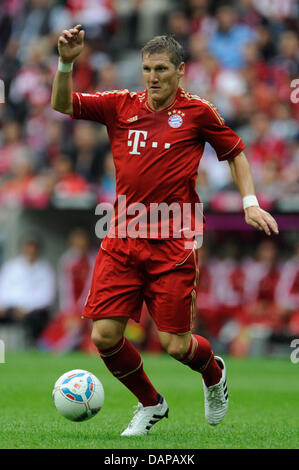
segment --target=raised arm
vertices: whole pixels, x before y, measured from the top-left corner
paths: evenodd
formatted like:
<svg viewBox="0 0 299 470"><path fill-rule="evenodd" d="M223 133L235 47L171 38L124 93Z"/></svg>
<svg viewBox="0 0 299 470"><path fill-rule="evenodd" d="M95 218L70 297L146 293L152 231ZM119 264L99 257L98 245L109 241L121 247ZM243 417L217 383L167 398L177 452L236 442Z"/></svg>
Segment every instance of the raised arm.
<svg viewBox="0 0 299 470"><path fill-rule="evenodd" d="M271 235L272 230L275 234L279 233L277 224L274 218L267 212L260 208L255 195L255 189L251 169L248 161L244 153L242 152L235 157L228 160L233 180L238 188L243 199L243 203L246 223L260 230L263 230L267 235Z"/></svg>
<svg viewBox="0 0 299 470"><path fill-rule="evenodd" d="M75 59L81 52L84 46L84 32L81 25L78 25L71 29L63 31L58 40L59 62L58 69L55 76L52 91L51 102L52 108L62 113L71 115L73 114L72 89L72 66Z"/></svg>

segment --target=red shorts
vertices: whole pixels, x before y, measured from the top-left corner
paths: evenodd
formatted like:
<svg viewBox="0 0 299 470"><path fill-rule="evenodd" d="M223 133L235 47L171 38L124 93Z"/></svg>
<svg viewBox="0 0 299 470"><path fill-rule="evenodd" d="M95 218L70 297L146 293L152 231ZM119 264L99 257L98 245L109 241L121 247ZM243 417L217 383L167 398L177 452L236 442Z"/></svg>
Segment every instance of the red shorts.
<svg viewBox="0 0 299 470"><path fill-rule="evenodd" d="M198 249L185 249L185 239L156 240L150 239L112 239L105 237L96 259L90 292L82 316L86 318L96 319L116 317L127 317L139 321L144 300L159 331L174 333L186 333L192 329L195 315L196 295L198 280Z"/></svg>

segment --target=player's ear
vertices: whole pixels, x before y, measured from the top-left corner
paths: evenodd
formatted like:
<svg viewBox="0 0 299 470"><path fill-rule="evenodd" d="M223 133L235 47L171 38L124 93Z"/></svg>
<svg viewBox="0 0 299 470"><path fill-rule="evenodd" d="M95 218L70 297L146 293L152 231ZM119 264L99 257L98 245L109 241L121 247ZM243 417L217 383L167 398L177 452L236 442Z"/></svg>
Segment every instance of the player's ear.
<svg viewBox="0 0 299 470"><path fill-rule="evenodd" d="M179 79L182 78L185 73L185 63L183 62L181 62L178 67L178 75Z"/></svg>

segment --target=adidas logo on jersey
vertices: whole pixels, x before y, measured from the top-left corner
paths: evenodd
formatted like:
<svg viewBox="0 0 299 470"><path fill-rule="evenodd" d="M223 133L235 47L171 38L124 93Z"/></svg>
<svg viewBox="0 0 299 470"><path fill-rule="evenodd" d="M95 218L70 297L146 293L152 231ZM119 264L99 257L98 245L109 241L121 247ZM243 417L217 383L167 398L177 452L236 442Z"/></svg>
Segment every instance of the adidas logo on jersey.
<svg viewBox="0 0 299 470"><path fill-rule="evenodd" d="M133 122L138 120L138 115L136 115L132 117L128 119L127 118L127 122Z"/></svg>

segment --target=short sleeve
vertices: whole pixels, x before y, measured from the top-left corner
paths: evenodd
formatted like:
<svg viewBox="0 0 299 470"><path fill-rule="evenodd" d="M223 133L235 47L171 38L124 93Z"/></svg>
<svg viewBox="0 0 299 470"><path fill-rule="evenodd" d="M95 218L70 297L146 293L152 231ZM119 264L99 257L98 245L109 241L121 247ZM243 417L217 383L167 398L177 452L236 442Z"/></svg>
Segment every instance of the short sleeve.
<svg viewBox="0 0 299 470"><path fill-rule="evenodd" d="M73 114L70 118L89 120L98 122L108 126L115 121L117 110L117 106L120 98L128 92L126 90L117 91L98 92L94 94L73 92Z"/></svg>
<svg viewBox="0 0 299 470"><path fill-rule="evenodd" d="M204 104L200 118L200 133L204 140L210 143L210 144L214 149L217 155L218 160L221 161L234 157L241 153L245 148L245 146L241 139L230 127L226 126L225 122L218 110L214 105L204 100Z"/></svg>

